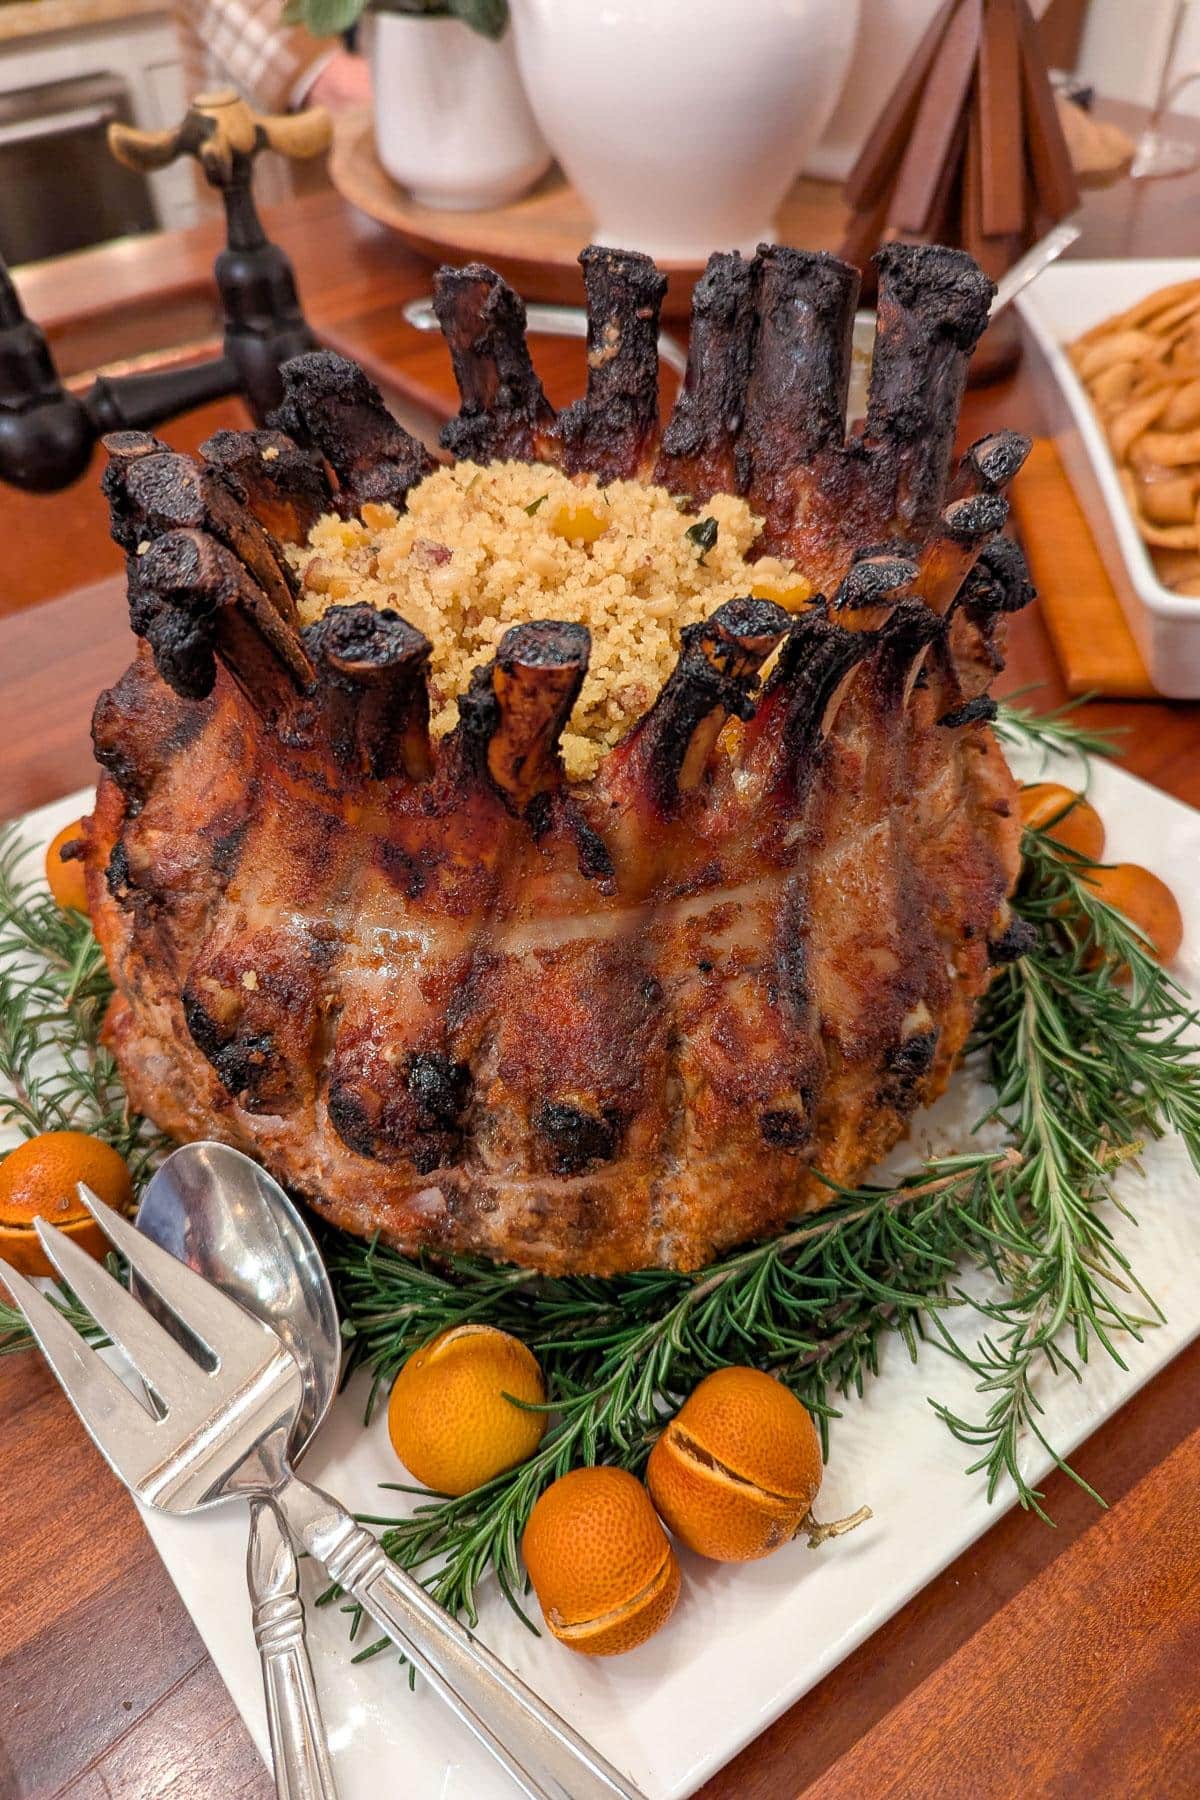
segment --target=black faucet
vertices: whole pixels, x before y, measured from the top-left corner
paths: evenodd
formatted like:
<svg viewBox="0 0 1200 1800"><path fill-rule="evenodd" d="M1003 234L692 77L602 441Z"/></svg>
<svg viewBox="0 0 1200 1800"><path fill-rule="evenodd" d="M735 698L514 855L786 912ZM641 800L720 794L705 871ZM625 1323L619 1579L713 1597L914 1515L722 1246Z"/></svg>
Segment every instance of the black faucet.
<svg viewBox="0 0 1200 1800"><path fill-rule="evenodd" d="M214 399L240 391L258 424L282 399L279 364L316 344L301 310L290 259L265 235L253 200L253 159L266 147L292 157L314 156L327 148L332 135L328 115L321 107L290 117L259 117L233 92L198 97L177 129L152 134L119 124L109 127L109 146L120 161L142 172L163 167L183 154L195 157L226 207L227 244L214 263L224 320L223 353L204 362L112 378L100 375L86 394L76 395L62 386L45 335L24 313L12 281L0 259L0 480L34 491L51 492L69 485L86 470L96 439L110 431L147 428Z"/></svg>

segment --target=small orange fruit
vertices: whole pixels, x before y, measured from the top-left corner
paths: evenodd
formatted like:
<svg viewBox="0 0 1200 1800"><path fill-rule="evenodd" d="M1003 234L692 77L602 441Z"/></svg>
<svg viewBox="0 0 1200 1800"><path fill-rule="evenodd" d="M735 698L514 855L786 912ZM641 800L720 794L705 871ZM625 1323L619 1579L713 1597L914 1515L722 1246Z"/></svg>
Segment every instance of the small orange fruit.
<svg viewBox="0 0 1200 1800"><path fill-rule="evenodd" d="M1025 828L1039 830L1056 843L1092 861L1098 861L1103 853L1105 838L1103 822L1089 802L1062 784L1049 782L1034 784L1021 789L1019 797L1020 815Z"/></svg>
<svg viewBox="0 0 1200 1800"><path fill-rule="evenodd" d="M394 1451L416 1480L446 1495L461 1496L527 1459L536 1449L547 1427L547 1414L524 1410L512 1400L538 1405L545 1401L545 1387L538 1361L518 1339L489 1325L467 1324L447 1330L408 1358L393 1383L388 1410L388 1430Z"/></svg>
<svg viewBox="0 0 1200 1800"><path fill-rule="evenodd" d="M107 1253L108 1241L77 1198L76 1183L83 1182L108 1204L124 1212L132 1205L133 1189L130 1172L122 1157L109 1145L89 1134L69 1130L48 1132L28 1140L0 1161L0 1254L23 1274L49 1275L54 1273L32 1225L38 1215L61 1229L97 1259Z"/></svg>
<svg viewBox="0 0 1200 1800"><path fill-rule="evenodd" d="M817 1430L802 1404L776 1378L750 1367L729 1367L706 1376L661 1434L651 1453L645 1478L656 1508L673 1534L692 1551L717 1561L747 1561L767 1556L793 1538L805 1519L821 1483L823 1470Z"/></svg>
<svg viewBox="0 0 1200 1800"><path fill-rule="evenodd" d="M1179 950L1183 935L1183 921L1179 906L1170 888L1149 870L1131 863L1122 863L1087 872L1086 884L1107 904L1128 918L1148 938L1152 955L1162 964L1169 963Z"/></svg>
<svg viewBox="0 0 1200 1800"><path fill-rule="evenodd" d="M76 856L70 855L64 861L63 852L67 847L83 843L83 819L78 819L65 826L52 840L46 852L45 873L54 899L63 910L72 909L87 914L88 904L83 862Z"/></svg>
<svg viewBox="0 0 1200 1800"><path fill-rule="evenodd" d="M616 1655L634 1648L647 1640L666 1622L678 1600L681 1582L679 1565L643 1485L630 1473L612 1466L575 1468L554 1482L539 1498L526 1525L521 1550L547 1626L558 1641L585 1655Z"/></svg>

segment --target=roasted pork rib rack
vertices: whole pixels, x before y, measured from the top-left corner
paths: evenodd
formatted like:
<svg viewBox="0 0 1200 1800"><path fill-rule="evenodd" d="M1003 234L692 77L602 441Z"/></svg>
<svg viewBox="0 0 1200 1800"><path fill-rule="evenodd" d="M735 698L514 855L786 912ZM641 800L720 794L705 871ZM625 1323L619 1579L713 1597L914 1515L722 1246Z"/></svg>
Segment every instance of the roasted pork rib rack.
<svg viewBox="0 0 1200 1800"><path fill-rule="evenodd" d="M433 466L360 370L323 351L290 363L275 430L218 433L198 464L140 433L110 437L105 485L127 569L138 659L95 709L94 742L103 771L86 850L93 918L117 986L106 1029L135 1105L179 1137L218 1136L253 1153L330 1220L412 1251L477 1252L551 1272L699 1266L725 1246L774 1231L868 1169L946 1082L993 964L1022 948L1006 904L1019 862L1013 783L988 723L1004 615L1031 597L1000 494L1029 446L1001 432L950 462L967 361L986 320L992 285L962 252L896 245L880 253L878 338L865 427L847 440L845 409L857 275L830 257L777 247L713 258L695 293L688 375L665 430L659 431L656 337L664 280L646 257L592 247L582 255L589 310L587 395L556 416L531 365L520 298L486 267L441 270L436 302L463 400L443 442L458 457L552 461L571 473L650 479L699 504L721 489L745 495L764 520L761 549L792 557L827 597L792 616L764 599L733 600L685 632L678 664L654 704L585 784L565 781L557 748L590 654L583 627L539 619L512 628L461 699L459 725L438 743L428 735L427 641L394 613L342 605L302 630L284 544L301 542L320 514L404 497Z"/></svg>

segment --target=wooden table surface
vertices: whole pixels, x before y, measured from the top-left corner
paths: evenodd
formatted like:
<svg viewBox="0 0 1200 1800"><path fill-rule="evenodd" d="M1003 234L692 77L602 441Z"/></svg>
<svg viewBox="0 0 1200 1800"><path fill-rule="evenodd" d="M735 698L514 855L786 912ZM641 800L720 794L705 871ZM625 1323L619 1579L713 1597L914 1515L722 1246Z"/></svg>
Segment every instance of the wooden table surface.
<svg viewBox="0 0 1200 1800"><path fill-rule="evenodd" d="M1013 1511L708 1785L705 1800L876 1800L880 1796L1196 1796L1200 1787L1200 1349L1194 1345L1080 1449L1075 1465L1110 1503L1103 1513L1062 1475L1045 1489L1056 1531ZM102 1465L40 1361L26 1355L0 1363L0 1794L23 1800L262 1800L271 1787L234 1708L123 1492ZM0 818L27 809L92 779L86 724L95 692L123 667L131 647L94 474L66 495L36 500L1 489L0 670ZM399 316L404 300L429 290L429 269L330 195L304 201L274 227L294 257L311 319L325 339L366 362L410 413L445 414L453 400L448 362L439 341L419 336ZM166 239L125 243L29 271L20 285L70 369L212 331L208 228ZM1194 253L1200 178L1188 177L1089 196L1080 255ZM1126 726L1122 760L1139 775L1200 805L1200 707L1109 703L1086 708L1091 723ZM1039 430L1042 404L1026 369L998 387L968 396L964 439L998 422ZM1062 688L1035 608L1016 619L1005 690L1040 682L1037 705L1054 705ZM582 384L579 346L544 340L537 353L554 399ZM230 401L165 428L171 443L190 448L219 425L246 422Z"/></svg>

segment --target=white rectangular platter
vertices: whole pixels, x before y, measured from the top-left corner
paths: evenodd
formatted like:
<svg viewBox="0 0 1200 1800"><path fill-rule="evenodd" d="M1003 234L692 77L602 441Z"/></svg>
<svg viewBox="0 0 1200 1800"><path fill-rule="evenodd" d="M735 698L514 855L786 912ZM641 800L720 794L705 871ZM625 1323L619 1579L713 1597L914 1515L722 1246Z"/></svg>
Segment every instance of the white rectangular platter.
<svg viewBox="0 0 1200 1800"><path fill-rule="evenodd" d="M882 1374L834 1425L830 1466L820 1498L821 1517L839 1516L868 1502L875 1517L851 1536L813 1553L798 1543L755 1565L721 1568L684 1555L684 1594L669 1625L645 1647L618 1660L586 1660L526 1631L495 1592L483 1604L480 1632L492 1647L655 1800L686 1796L819 1680L988 1527L1013 1498L1008 1491L989 1507L981 1480L963 1475L972 1453L951 1439L926 1402L930 1394L973 1417L983 1410L966 1372L942 1352L927 1346L914 1366L898 1341L886 1346ZM509 1785L427 1690L412 1691L389 1655L352 1666L344 1616L330 1607L310 1615L310 1639L343 1800L508 1800ZM1143 1178L1130 1169L1121 1180L1139 1225L1114 1217L1115 1234L1168 1321L1138 1342L1124 1343L1125 1371L1098 1352L1080 1384L1065 1376L1040 1388L1050 1440L1068 1453L1200 1332L1200 1185L1176 1139L1149 1148ZM244 1588L245 1512L233 1505L191 1521L145 1514L146 1527L258 1745L266 1750L265 1716ZM1200 815L1110 766L1096 765L1091 794L1108 828L1108 856L1144 862L1172 885L1184 909L1187 933L1178 972L1194 996L1200 996ZM380 1493L378 1482L406 1479L390 1450L382 1417L361 1429L362 1383L341 1397L303 1468L356 1511L389 1514L410 1504L404 1495ZM907 1156L964 1149L984 1096L962 1077L919 1123ZM78 794L25 820L29 841L41 844L89 803ZM1044 1476L1049 1460L1034 1446L1027 1459L1032 1477ZM310 1570L306 1591L320 1591ZM1047 1528L1030 1516L1029 1532Z"/></svg>
<svg viewBox="0 0 1200 1800"><path fill-rule="evenodd" d="M1155 687L1168 698L1200 697L1200 599L1174 594L1161 583L1122 493L1106 435L1064 349L1080 334L1164 287L1200 278L1200 258L1112 261L1064 260L1049 267L1016 303L1034 350L1048 376L1041 389L1062 459Z"/></svg>

